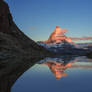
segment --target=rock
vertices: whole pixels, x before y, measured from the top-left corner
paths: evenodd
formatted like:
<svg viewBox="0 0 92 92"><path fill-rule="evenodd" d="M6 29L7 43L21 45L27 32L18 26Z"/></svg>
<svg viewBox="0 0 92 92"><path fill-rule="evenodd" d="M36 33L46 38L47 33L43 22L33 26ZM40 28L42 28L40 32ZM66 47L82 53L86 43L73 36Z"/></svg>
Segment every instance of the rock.
<svg viewBox="0 0 92 92"><path fill-rule="evenodd" d="M82 48L77 44L74 43L70 37L65 36L65 33L68 31L66 29L62 29L58 26L56 26L56 28L51 34L48 40L46 41L41 41L37 42L38 44L46 48L50 51L54 52L58 54L67 55L65 54L70 55L86 55L89 51L90 53L90 49L86 48L83 48L82 46Z"/></svg>
<svg viewBox="0 0 92 92"><path fill-rule="evenodd" d="M86 55L88 58L92 58L92 52L91 52Z"/></svg>
<svg viewBox="0 0 92 92"><path fill-rule="evenodd" d="M11 89L14 84L19 77L26 71L30 68L37 62L42 58L31 58L27 57L29 58L21 57L17 57L19 58L12 58L0 61L0 92L11 92Z"/></svg>
<svg viewBox="0 0 92 92"><path fill-rule="evenodd" d="M54 32L52 32L48 40L47 41L43 41L43 42L48 43L61 43L65 41L71 43L73 43L72 39L64 35L64 33L69 32L65 29L62 29L58 26L56 26L56 30L55 28Z"/></svg>
<svg viewBox="0 0 92 92"><path fill-rule="evenodd" d="M8 4L6 3L2 0L0 0L0 32L5 32L6 33L10 32L10 24L9 20L11 16L11 13L10 15Z"/></svg>
<svg viewBox="0 0 92 92"><path fill-rule="evenodd" d="M14 22L11 14L7 3L2 0L0 0L0 53L3 53L8 54L14 56L21 55L19 56L23 55L35 57L41 56L40 57L51 55L52 55L52 53L44 48L45 47L40 46L35 42L31 39L26 36L16 25ZM2 56L4 55L0 55L0 57Z"/></svg>

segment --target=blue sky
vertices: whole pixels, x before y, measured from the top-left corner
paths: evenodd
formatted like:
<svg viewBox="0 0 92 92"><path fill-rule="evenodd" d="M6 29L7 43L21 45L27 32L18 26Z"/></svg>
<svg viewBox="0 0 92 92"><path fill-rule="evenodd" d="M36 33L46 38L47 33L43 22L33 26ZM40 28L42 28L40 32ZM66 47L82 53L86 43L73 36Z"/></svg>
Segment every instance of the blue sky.
<svg viewBox="0 0 92 92"><path fill-rule="evenodd" d="M66 33L67 36L76 37L88 36L92 36L92 0L6 0L8 3L10 7L11 12L14 20L18 27L26 34L34 40L36 41L41 40L47 40L48 38L51 33L55 29L56 25L61 26L59 27L64 28L68 30L70 32Z"/></svg>

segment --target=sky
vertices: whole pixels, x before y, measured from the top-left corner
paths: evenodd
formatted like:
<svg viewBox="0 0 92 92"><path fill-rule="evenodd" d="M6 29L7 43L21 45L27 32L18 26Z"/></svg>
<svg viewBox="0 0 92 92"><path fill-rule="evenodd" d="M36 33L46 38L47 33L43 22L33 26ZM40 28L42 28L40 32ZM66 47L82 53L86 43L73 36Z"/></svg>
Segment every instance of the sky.
<svg viewBox="0 0 92 92"><path fill-rule="evenodd" d="M9 5L11 13L12 13L13 19L19 28L27 35L34 40L37 41L47 40L50 35L53 31L57 25L68 30L69 32L66 33L67 36L72 37L81 37L92 36L92 0L5 0Z"/></svg>

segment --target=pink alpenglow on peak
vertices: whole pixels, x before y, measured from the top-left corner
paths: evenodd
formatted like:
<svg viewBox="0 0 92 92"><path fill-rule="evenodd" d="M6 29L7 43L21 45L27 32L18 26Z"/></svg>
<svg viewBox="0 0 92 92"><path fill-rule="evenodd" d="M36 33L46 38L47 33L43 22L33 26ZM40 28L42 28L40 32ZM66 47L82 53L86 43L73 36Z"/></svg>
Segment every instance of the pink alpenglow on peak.
<svg viewBox="0 0 92 92"><path fill-rule="evenodd" d="M58 26L56 26L55 32L58 33L64 33L69 32L65 29L62 29Z"/></svg>
<svg viewBox="0 0 92 92"><path fill-rule="evenodd" d="M43 42L48 43L61 43L65 41L71 43L73 43L72 39L66 36L65 35L66 32L69 32L65 29L63 29L58 26L56 26L56 28L51 34L48 40L47 41L43 41Z"/></svg>

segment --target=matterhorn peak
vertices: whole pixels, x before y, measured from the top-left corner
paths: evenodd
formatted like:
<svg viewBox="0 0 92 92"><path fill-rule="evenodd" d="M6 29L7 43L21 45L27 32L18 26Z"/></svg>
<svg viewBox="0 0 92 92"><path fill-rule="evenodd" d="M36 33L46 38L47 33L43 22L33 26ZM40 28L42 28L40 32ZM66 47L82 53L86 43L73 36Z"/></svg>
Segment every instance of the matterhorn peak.
<svg viewBox="0 0 92 92"><path fill-rule="evenodd" d="M74 43L72 40L76 40L77 39L78 40L80 38L74 38L68 37L64 34L69 31L65 30L67 29L60 28L59 26L56 26L56 27L52 33L51 34L49 38L47 39L49 40L43 41L38 42L38 44L44 47L53 52L58 53L63 55L67 54L68 56L68 54L75 55L79 54L80 55L84 55L89 52L89 51L83 48L79 47L79 45ZM58 79L63 75L58 75L57 73L56 78Z"/></svg>
<svg viewBox="0 0 92 92"><path fill-rule="evenodd" d="M66 36L65 35L66 32L69 32L65 29L63 29L58 26L56 26L56 28L51 34L48 40L43 42L48 43L59 43L66 42L73 43L72 39Z"/></svg>
<svg viewBox="0 0 92 92"><path fill-rule="evenodd" d="M57 25L55 31L58 35L58 33L64 33L69 32L65 29L63 29L58 26Z"/></svg>

